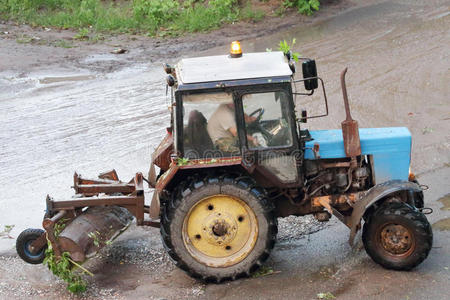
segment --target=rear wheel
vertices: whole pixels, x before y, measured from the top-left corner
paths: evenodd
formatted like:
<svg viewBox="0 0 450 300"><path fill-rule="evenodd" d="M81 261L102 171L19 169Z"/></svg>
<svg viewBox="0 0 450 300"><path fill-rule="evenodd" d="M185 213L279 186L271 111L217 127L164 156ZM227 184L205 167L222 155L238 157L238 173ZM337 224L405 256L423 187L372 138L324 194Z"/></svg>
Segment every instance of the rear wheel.
<svg viewBox="0 0 450 300"><path fill-rule="evenodd" d="M383 205L377 209L364 225L362 238L367 253L373 260L387 269L404 270L408 270L413 268L419 264L427 257L432 246L433 235L431 227L425 216L421 212L402 202L391 202Z"/></svg>
<svg viewBox="0 0 450 300"><path fill-rule="evenodd" d="M32 264L41 264L45 257L45 250L47 246L45 246L40 249L33 250L30 245L46 231L39 229L32 229L30 228L23 231L19 236L16 241L16 250L19 256L25 261Z"/></svg>
<svg viewBox="0 0 450 300"><path fill-rule="evenodd" d="M178 267L188 272L192 276L203 280L218 282L228 279L247 276L265 261L274 245L277 231L276 220L273 214L273 205L268 201L264 190L255 186L253 181L247 177L236 178L224 176L220 178L194 179L181 185L172 195L171 199L164 203L161 220L161 232L164 244L169 254Z"/></svg>

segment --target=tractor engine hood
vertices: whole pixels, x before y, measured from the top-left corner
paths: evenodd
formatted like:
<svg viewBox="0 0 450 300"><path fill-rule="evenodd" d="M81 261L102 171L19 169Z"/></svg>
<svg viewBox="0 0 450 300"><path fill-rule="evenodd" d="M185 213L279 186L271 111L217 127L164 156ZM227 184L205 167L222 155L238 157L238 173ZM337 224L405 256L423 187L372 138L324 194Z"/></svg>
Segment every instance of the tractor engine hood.
<svg viewBox="0 0 450 300"><path fill-rule="evenodd" d="M373 159L373 171L375 176L376 184L395 179L408 181L409 172L411 149L411 134L407 127L389 127L387 128L363 128L359 129L359 134L361 142L361 149L362 155L372 155ZM333 159L346 157L342 132L341 130L319 130L315 131L309 131L313 140L306 142L305 148L305 159L313 160L316 159ZM319 149L318 154L314 155L313 149L315 144L319 144Z"/></svg>

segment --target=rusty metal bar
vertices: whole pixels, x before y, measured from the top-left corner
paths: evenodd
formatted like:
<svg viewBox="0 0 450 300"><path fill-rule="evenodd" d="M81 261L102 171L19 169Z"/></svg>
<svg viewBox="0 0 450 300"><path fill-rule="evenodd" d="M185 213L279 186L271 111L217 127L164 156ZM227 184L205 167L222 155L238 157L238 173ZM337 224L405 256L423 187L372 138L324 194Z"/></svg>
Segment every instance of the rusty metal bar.
<svg viewBox="0 0 450 300"><path fill-rule="evenodd" d="M65 210L60 210L58 213L51 218L50 219L44 219L43 223L44 222L46 222L46 220L48 220L54 224L57 222L67 214L67 211Z"/></svg>
<svg viewBox="0 0 450 300"><path fill-rule="evenodd" d="M86 197L77 199L69 200L60 200L56 201L52 200L53 209L72 209L78 207L94 206L107 205L127 205L136 204L138 196L110 196L108 197Z"/></svg>
<svg viewBox="0 0 450 300"><path fill-rule="evenodd" d="M358 193L340 194L335 195L319 196L315 197L311 199L311 203L312 207L318 207L323 206L322 203L323 200L327 202L331 205L338 205L347 204L351 206L357 201L360 193L356 192Z"/></svg>
<svg viewBox="0 0 450 300"><path fill-rule="evenodd" d="M322 206L332 215L336 216L339 220L347 226L350 227L351 225L349 221L349 217L343 215L330 204L330 198L326 197L316 197L318 198L317 200L320 204Z"/></svg>
<svg viewBox="0 0 450 300"><path fill-rule="evenodd" d="M352 119L349 104L345 80L345 75L347 71L346 67L341 74L341 84L346 114L346 119L341 124L344 143L345 152L348 157L352 157L352 167L355 167L356 161L355 157L361 155L361 149L359 133L358 122Z"/></svg>
<svg viewBox="0 0 450 300"><path fill-rule="evenodd" d="M117 174L114 168L113 170L101 173L97 176L101 179L105 179L110 180L119 181L118 175Z"/></svg>
<svg viewBox="0 0 450 300"><path fill-rule="evenodd" d="M142 225L158 228L160 228L160 223L159 221L151 220L144 220L142 224Z"/></svg>
<svg viewBox="0 0 450 300"><path fill-rule="evenodd" d="M87 179L83 178L78 174L75 172L73 177L74 179L74 183L73 187L74 189L76 194L82 193L79 189L80 184L81 185L108 185L122 183L117 181L108 179L100 179L102 178L96 179Z"/></svg>
<svg viewBox="0 0 450 300"><path fill-rule="evenodd" d="M326 168L339 168L350 167L350 162L336 162L334 163L321 163L321 167Z"/></svg>
<svg viewBox="0 0 450 300"><path fill-rule="evenodd" d="M86 184L78 185L76 188L76 192L80 194L85 194L83 195L90 196L95 195L101 193L109 194L116 193L130 194L134 192L135 190L135 186L131 184L121 183L115 183L113 184Z"/></svg>
<svg viewBox="0 0 450 300"><path fill-rule="evenodd" d="M54 226L56 222L57 222L66 215L67 211L65 210L60 210L58 213L51 218L46 218L44 219L42 224L47 233L47 237L50 242L52 245L54 252L57 257L61 256L62 251L61 250L59 245L56 240L56 237L54 231Z"/></svg>

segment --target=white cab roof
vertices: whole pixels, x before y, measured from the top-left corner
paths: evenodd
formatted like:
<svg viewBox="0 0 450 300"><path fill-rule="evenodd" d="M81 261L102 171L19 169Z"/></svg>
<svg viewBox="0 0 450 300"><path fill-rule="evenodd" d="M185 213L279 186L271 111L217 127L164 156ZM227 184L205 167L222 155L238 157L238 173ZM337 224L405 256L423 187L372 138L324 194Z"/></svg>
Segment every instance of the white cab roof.
<svg viewBox="0 0 450 300"><path fill-rule="evenodd" d="M282 52L261 52L259 53L243 53L242 57L238 58L232 58L228 55L212 56L182 59L177 65L177 78L184 84L208 82L259 78L283 76L291 76L292 72L289 67L288 62L285 56Z"/></svg>

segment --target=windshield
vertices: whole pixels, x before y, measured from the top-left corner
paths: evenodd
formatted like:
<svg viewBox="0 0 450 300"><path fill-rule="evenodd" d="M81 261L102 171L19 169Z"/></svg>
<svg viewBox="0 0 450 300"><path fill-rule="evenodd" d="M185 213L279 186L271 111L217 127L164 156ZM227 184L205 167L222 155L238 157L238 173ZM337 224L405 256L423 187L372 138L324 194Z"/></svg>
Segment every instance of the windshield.
<svg viewBox="0 0 450 300"><path fill-rule="evenodd" d="M266 148L271 147L275 148L292 146L292 132L289 120L289 110L286 93L282 91L273 91L275 92L254 93L242 95L242 101L243 105L248 145L249 149L256 148Z"/></svg>

